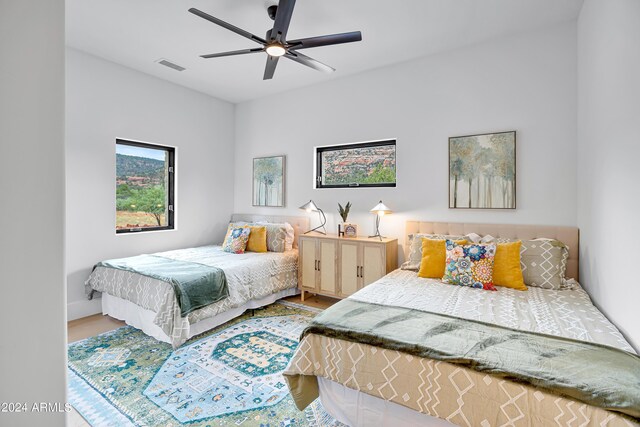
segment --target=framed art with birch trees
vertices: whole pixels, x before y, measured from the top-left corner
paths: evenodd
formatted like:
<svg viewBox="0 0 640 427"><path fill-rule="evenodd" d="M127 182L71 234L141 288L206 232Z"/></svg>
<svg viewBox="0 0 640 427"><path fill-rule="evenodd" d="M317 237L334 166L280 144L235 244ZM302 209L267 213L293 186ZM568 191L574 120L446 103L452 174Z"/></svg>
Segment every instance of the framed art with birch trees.
<svg viewBox="0 0 640 427"><path fill-rule="evenodd" d="M516 209L516 131L454 137L449 138L449 207L459 209Z"/></svg>
<svg viewBox="0 0 640 427"><path fill-rule="evenodd" d="M273 156L271 157L262 157L253 159L253 206L280 207L285 207L285 156Z"/></svg>

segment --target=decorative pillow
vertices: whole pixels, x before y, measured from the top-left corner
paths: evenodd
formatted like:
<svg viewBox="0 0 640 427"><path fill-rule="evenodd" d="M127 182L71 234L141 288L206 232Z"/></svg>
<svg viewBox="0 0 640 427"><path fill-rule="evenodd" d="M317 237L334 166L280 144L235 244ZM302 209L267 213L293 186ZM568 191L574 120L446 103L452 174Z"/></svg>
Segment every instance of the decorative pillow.
<svg viewBox="0 0 640 427"><path fill-rule="evenodd" d="M246 223L232 223L230 222L228 226L227 231L224 238L222 242L222 246L227 240L231 232L234 228L241 227L245 226Z"/></svg>
<svg viewBox="0 0 640 427"><path fill-rule="evenodd" d="M229 236L233 229L238 228L245 227L249 227L250 225L251 224L243 221L238 221L240 222L230 222L228 226L227 231L224 238L222 242L223 246L225 241L226 242L229 237Z"/></svg>
<svg viewBox="0 0 640 427"><path fill-rule="evenodd" d="M422 258L422 239L448 240L446 239L455 240L459 240L464 239L464 236L454 235L424 234L419 233L417 234L411 234L408 236L410 249L409 250L409 254L406 262L402 264L401 269L417 271L419 270Z"/></svg>
<svg viewBox="0 0 640 427"><path fill-rule="evenodd" d="M491 235L485 235L480 239L479 243L483 244L490 243L510 243L520 241L520 239L506 238L500 237L496 238Z"/></svg>
<svg viewBox="0 0 640 427"><path fill-rule="evenodd" d="M251 230L249 227L242 227L232 228L230 225L230 229L226 237L222 247L223 251L238 254L243 254L246 248Z"/></svg>
<svg viewBox="0 0 640 427"><path fill-rule="evenodd" d="M448 283L482 289L497 291L492 282L494 258L496 250L496 244L491 244L483 245L479 244L465 245L457 245L454 241L446 240L446 266L444 275L442 279L445 283Z"/></svg>
<svg viewBox="0 0 640 427"><path fill-rule="evenodd" d="M293 227L287 223L277 223L257 222L261 226L265 226L266 228L267 247L269 252L284 252L293 248Z"/></svg>
<svg viewBox="0 0 640 427"><path fill-rule="evenodd" d="M444 273L446 266L446 240L441 240L422 238L422 258L418 275L419 277L428 278L434 278L441 279ZM465 240L457 240L455 244L463 245L468 242Z"/></svg>
<svg viewBox="0 0 640 427"><path fill-rule="evenodd" d="M265 226L249 226L250 232L246 250L253 252L267 252L267 231Z"/></svg>
<svg viewBox="0 0 640 427"><path fill-rule="evenodd" d="M522 243L521 241L506 243L498 243L496 249L493 272L493 284L499 286L512 288L526 292L527 288L524 282L520 259L520 254Z"/></svg>
<svg viewBox="0 0 640 427"><path fill-rule="evenodd" d="M563 243L557 240L551 239L537 239L522 242L521 257L521 265L525 284L531 286L549 289L569 289L574 286L565 279L568 256L568 247Z"/></svg>
<svg viewBox="0 0 640 427"><path fill-rule="evenodd" d="M532 240L526 240L522 241L520 252L520 266L522 271L524 283L528 286L539 287L549 289L571 289L575 287L575 281L565 279L568 256L568 246L558 240L545 238L539 238ZM494 238L493 236L487 235L482 238L481 242L493 242L498 244L518 241L517 239L501 238Z"/></svg>
<svg viewBox="0 0 640 427"><path fill-rule="evenodd" d="M473 244L481 243L482 236L481 236L476 233L469 233L464 236L464 238L470 243L475 243Z"/></svg>

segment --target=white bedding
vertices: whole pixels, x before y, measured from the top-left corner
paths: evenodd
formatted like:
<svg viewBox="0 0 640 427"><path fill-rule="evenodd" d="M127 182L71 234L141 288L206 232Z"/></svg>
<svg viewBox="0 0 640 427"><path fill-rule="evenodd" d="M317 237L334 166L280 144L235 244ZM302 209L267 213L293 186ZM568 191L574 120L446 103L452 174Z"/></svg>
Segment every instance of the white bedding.
<svg viewBox="0 0 640 427"><path fill-rule="evenodd" d="M537 332L604 344L635 353L633 349L613 324L594 306L586 292L578 286L573 290L550 290L530 286L526 292L503 287L497 287L498 291L488 291L442 283L438 280L419 278L415 272L403 270L397 270L352 295L351 299L372 303L403 307L439 313L506 326L511 328Z"/></svg>
<svg viewBox="0 0 640 427"><path fill-rule="evenodd" d="M541 391L533 387L502 379L495 382L490 376L447 363L418 358L403 358L400 352L389 350L376 351L374 346L369 353L368 346L322 337L321 342L307 343L303 340L291 364L297 373L318 376L320 397L327 411L337 419L354 427L373 425L384 427L445 426L451 422L456 425L634 425L629 420L609 412ZM436 280L419 278L414 271L397 270L361 290L348 298L365 302L424 310L526 330L600 343L635 353L620 333L592 303L586 292L578 286L572 290L550 290L533 287L524 292L502 287L494 292L446 284ZM377 381L373 387L366 372L387 372L384 382ZM419 410L405 401L407 396L420 396L417 402ZM416 380L410 385L403 380L410 377ZM316 348L330 348L330 351L318 352ZM393 391L396 398L390 398L386 391Z"/></svg>
<svg viewBox="0 0 640 427"><path fill-rule="evenodd" d="M184 317L180 317L180 311L172 286L166 282L127 271L101 267L97 267L91 274L86 283L90 288L131 302L155 313L154 323L169 337L173 346L177 347L186 341L189 336L190 325L215 316L231 309L239 307L251 300L260 299L272 294L297 287L297 269L298 251L293 250L282 253L257 253L233 254L222 251L221 246L205 246L164 252L153 254L176 260L192 262L222 268L225 273L229 289L229 297L218 302L197 310Z"/></svg>

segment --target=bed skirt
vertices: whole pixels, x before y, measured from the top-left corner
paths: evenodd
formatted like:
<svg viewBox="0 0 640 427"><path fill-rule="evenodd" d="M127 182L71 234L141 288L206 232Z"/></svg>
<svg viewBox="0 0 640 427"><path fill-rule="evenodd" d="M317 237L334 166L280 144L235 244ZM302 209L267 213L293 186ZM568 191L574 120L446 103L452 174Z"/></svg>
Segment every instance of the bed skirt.
<svg viewBox="0 0 640 427"><path fill-rule="evenodd" d="M102 295L102 313L126 322L129 325L141 330L146 334L160 341L171 344L171 339L161 328L153 323L157 313L141 307L127 300L104 293ZM260 299L247 301L245 304L228 310L211 317L190 325L188 337L190 338L207 331L239 316L248 309L256 309L270 304L282 298L298 294L299 290L296 288L289 288L267 296Z"/></svg>
<svg viewBox="0 0 640 427"><path fill-rule="evenodd" d="M334 381L319 377L318 382L321 402L327 412L339 421L353 427L377 426L382 427L412 427L416 426L431 427L451 427L455 425L443 419L424 414L393 402L384 400L347 387Z"/></svg>

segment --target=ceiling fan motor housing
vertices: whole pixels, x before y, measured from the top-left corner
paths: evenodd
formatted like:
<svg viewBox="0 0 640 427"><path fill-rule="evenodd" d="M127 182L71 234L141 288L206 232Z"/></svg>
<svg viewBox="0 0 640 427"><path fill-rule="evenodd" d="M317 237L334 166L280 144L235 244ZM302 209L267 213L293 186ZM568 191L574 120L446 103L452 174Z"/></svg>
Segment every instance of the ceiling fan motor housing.
<svg viewBox="0 0 640 427"><path fill-rule="evenodd" d="M267 11L270 18L275 21L278 5L276 4L274 5L268 6Z"/></svg>

